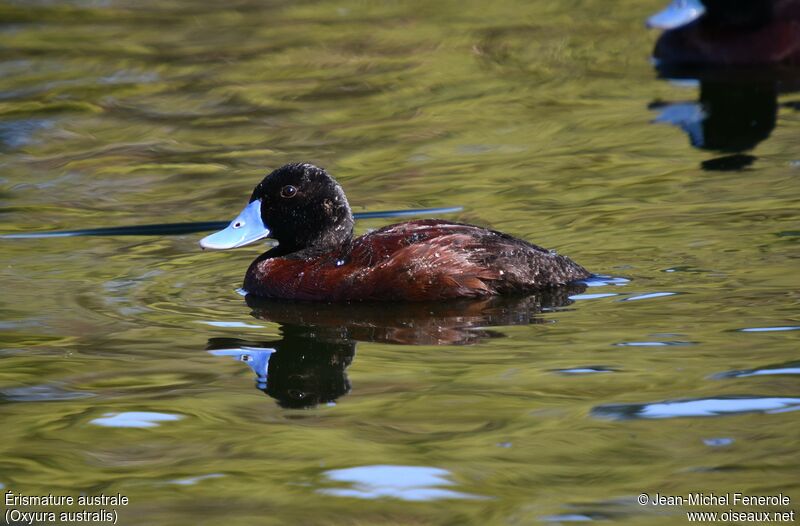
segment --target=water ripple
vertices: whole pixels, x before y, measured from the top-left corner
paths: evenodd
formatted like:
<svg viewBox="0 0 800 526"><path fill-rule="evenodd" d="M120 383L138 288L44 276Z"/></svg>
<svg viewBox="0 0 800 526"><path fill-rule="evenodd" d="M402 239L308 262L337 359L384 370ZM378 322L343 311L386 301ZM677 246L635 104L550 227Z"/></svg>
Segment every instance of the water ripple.
<svg viewBox="0 0 800 526"><path fill-rule="evenodd" d="M684 341L634 341L632 342L621 342L614 344L615 346L634 347L652 347L675 346L685 346L694 345L694 342Z"/></svg>
<svg viewBox="0 0 800 526"><path fill-rule="evenodd" d="M653 299L657 298L671 296L679 294L675 292L654 292L633 296L628 297L619 301L636 301L640 300Z"/></svg>
<svg viewBox="0 0 800 526"><path fill-rule="evenodd" d="M224 475L220 473L214 473L210 474L171 480L170 483L178 485L194 485L201 481L211 479L224 477Z"/></svg>
<svg viewBox="0 0 800 526"><path fill-rule="evenodd" d="M800 330L800 326L775 326L773 327L757 327L736 329L740 332L772 332L791 331Z"/></svg>
<svg viewBox="0 0 800 526"><path fill-rule="evenodd" d="M578 514L563 514L559 515L545 516L541 519L546 522L553 522L557 523L566 522L587 522L594 521L594 519L588 515Z"/></svg>
<svg viewBox="0 0 800 526"><path fill-rule="evenodd" d="M550 371L552 372L567 375L579 375L588 374L605 373L618 372L616 369L608 367L602 366L589 366L585 367L574 368L558 369L554 369Z"/></svg>
<svg viewBox="0 0 800 526"><path fill-rule="evenodd" d="M569 295L569 299L574 300L578 300L597 299L617 296L620 294L614 293L594 293L592 294L578 294L570 296Z"/></svg>
<svg viewBox="0 0 800 526"><path fill-rule="evenodd" d="M96 396L94 393L83 391L82 392L65 390L57 386L44 384L38 385L12 388L0 389L0 397L13 402L30 402L53 401L72 400Z"/></svg>
<svg viewBox="0 0 800 526"><path fill-rule="evenodd" d="M800 374L800 362L791 362L758 368L728 371L715 374L710 378L714 379L735 378L743 378L756 376L777 375L796 375Z"/></svg>

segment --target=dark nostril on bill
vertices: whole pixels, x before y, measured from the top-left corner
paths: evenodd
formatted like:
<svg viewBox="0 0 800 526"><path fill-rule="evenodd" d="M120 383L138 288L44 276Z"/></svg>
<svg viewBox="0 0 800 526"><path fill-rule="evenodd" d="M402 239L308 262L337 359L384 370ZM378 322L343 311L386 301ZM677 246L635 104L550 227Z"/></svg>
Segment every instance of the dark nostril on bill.
<svg viewBox="0 0 800 526"><path fill-rule="evenodd" d="M243 226L242 222L237 222L232 226L235 228L239 228Z"/></svg>

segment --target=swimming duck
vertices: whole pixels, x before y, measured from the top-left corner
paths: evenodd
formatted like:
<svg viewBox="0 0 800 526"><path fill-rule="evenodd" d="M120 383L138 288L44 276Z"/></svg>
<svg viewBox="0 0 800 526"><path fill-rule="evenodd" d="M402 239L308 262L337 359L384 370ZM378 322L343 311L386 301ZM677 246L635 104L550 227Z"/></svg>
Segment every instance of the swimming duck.
<svg viewBox="0 0 800 526"><path fill-rule="evenodd" d="M257 258L247 270L243 286L245 292L259 297L336 302L341 301L384 300L416 301L482 297L547 288L590 277L587 270L566 257L500 232L476 226L434 219L411 221L388 226L354 239L352 212L341 186L323 169L308 163L286 164L266 176L255 188L246 207L226 229L206 237L200 243L203 248L224 249L239 247L267 237L277 240L279 244Z"/></svg>
<svg viewBox="0 0 800 526"><path fill-rule="evenodd" d="M666 9L648 19L648 26L666 30L657 41L653 55L659 64L730 65L781 64L800 65L800 0L674 0Z"/></svg>

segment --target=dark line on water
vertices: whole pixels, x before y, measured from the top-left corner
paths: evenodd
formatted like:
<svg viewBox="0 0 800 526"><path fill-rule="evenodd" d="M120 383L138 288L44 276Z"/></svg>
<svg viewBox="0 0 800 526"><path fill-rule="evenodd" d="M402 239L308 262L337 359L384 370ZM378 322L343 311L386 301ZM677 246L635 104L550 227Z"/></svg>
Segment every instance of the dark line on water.
<svg viewBox="0 0 800 526"><path fill-rule="evenodd" d="M25 232L6 234L0 234L0 239L27 239L90 236L141 236L174 235L220 230L228 226L229 221L207 221L209 222L172 223L129 226L60 231ZM353 213L355 219L367 219L401 217L424 215L452 213L462 211L463 207L448 207L364 212Z"/></svg>

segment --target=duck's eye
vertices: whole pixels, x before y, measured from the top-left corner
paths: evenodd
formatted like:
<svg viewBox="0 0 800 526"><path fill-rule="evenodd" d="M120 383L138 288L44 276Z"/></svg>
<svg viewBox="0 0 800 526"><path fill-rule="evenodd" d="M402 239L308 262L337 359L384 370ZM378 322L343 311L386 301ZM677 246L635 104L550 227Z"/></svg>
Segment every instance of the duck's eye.
<svg viewBox="0 0 800 526"><path fill-rule="evenodd" d="M291 185L287 185L282 188L280 193L281 197L286 198L290 198L294 197L297 193L297 188Z"/></svg>

